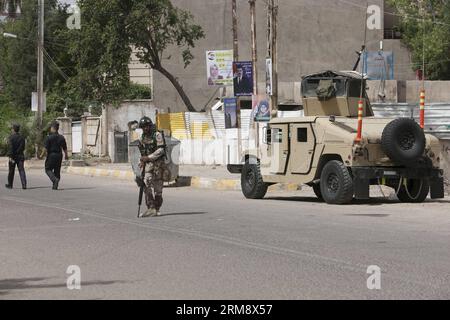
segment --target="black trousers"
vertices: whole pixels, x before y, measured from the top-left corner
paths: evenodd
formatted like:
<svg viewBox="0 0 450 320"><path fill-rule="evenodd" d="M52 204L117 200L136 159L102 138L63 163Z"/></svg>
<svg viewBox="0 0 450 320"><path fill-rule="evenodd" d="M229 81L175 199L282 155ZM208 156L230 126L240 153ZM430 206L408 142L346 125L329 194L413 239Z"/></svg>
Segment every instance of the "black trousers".
<svg viewBox="0 0 450 320"><path fill-rule="evenodd" d="M15 169L17 165L23 189L27 187L27 182L26 175L24 167L24 160L20 159L19 159L14 161L16 162L14 163L9 162L9 170L8 181L8 185L12 187L14 182L15 173Z"/></svg>
<svg viewBox="0 0 450 320"><path fill-rule="evenodd" d="M47 156L47 158L45 164L45 171L48 176L52 182L53 184L56 180L56 179L60 180L61 178L61 169L63 157L62 154L52 153Z"/></svg>

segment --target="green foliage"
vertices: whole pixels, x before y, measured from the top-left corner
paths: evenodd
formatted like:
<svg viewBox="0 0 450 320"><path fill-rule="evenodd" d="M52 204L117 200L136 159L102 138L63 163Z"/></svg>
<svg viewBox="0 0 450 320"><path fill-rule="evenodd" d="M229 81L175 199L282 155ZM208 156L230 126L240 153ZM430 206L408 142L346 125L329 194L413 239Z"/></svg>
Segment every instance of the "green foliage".
<svg viewBox="0 0 450 320"><path fill-rule="evenodd" d="M22 14L20 19L9 21L2 27L3 31L17 35L18 39L0 37L0 72L4 85L4 93L15 106L24 110L29 109L31 104L31 92L36 91L37 73L36 42L37 40L37 1L31 0L24 0L22 3ZM66 67L70 65L67 54L67 50L63 47L65 42L60 35L61 31L66 28L66 20L68 15L65 12L65 7L58 5L56 0L48 0L46 4L45 46L47 51L52 55L58 65L65 67L67 72L71 74L71 68ZM46 91L50 91L57 82L61 81L62 77L51 63L45 63L44 77L44 86Z"/></svg>
<svg viewBox="0 0 450 320"><path fill-rule="evenodd" d="M170 81L178 92L189 112L196 111L177 78L172 75L168 70L164 68L162 61L167 48L176 47L181 51L181 57L185 68L189 65L194 57L191 51L195 46L195 42L205 36L204 32L200 26L194 23L194 17L190 12L173 6L170 0L129 0L124 2L128 4L128 14L126 21L128 36L132 45L138 50L137 55L141 62L150 65L154 70L158 71ZM171 59L171 55L169 57L165 59Z"/></svg>
<svg viewBox="0 0 450 320"><path fill-rule="evenodd" d="M450 2L439 0L424 0L420 2L407 0L388 0L390 5L396 8L400 15L402 15L400 28L403 34L403 41L412 52L413 69L418 70L422 69L423 57L426 63L425 74L426 78L432 80L450 80L450 60L449 56L450 50ZM425 54L422 52L425 44Z"/></svg>
<svg viewBox="0 0 450 320"><path fill-rule="evenodd" d="M157 70L161 67L163 54L166 49L171 46L178 46L182 51L182 57L185 67L189 65L193 57L191 52L191 48L195 47L195 42L205 36L201 26L195 24L194 19L191 13L173 6L170 0L136 0L132 1L126 1L131 4L129 16L127 18L127 29L131 42L139 51L138 56L143 63L148 63L152 68Z"/></svg>
<svg viewBox="0 0 450 320"><path fill-rule="evenodd" d="M151 89L147 86L138 84L131 83L129 88L125 96L125 99L130 100L152 99L152 93Z"/></svg>
<svg viewBox="0 0 450 320"><path fill-rule="evenodd" d="M187 67L193 58L191 50L195 45L195 41L205 36L201 27L194 24L192 15L187 11L174 7L169 0L78 0L82 15L81 30L69 30L65 24L69 15L66 11L68 5L62 5L56 0L45 0L45 48L52 58L45 57L44 84L47 95L47 110L44 121L48 121L62 115L67 106L69 116L79 117L92 105L94 114L100 114L102 106L106 104L116 104L125 99L148 99L152 97L151 89L130 83L128 65L133 47L140 51L139 57L142 62L151 66L165 75L175 86L190 110L194 109L177 79L163 68L162 59L165 49L176 47L180 48L180 58ZM23 0L21 19L11 20L0 26L0 31L16 34L18 39L0 37L0 76L5 89L0 94L0 139L4 139L9 133L8 129L10 122L21 122L30 130L26 137L33 143L40 140L36 135L30 109L32 92L36 91L37 73L36 45L37 39L37 0Z"/></svg>
<svg viewBox="0 0 450 320"><path fill-rule="evenodd" d="M71 39L69 47L72 62L77 72L68 82L66 89L73 95L85 100L92 100L104 104L117 104L122 100L129 86L129 74L128 65L131 53L131 49L127 38L124 11L126 1L116 0L80 0L78 4L82 13L82 26L80 30L66 30L66 36Z"/></svg>

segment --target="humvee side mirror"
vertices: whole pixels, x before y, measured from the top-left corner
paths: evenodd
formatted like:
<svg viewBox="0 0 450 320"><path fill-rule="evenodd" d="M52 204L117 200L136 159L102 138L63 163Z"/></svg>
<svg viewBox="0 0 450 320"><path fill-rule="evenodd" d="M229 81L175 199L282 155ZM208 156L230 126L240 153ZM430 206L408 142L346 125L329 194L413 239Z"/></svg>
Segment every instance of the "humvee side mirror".
<svg viewBox="0 0 450 320"><path fill-rule="evenodd" d="M263 143L269 145L271 145L272 141L272 130L268 127L264 127L263 130Z"/></svg>

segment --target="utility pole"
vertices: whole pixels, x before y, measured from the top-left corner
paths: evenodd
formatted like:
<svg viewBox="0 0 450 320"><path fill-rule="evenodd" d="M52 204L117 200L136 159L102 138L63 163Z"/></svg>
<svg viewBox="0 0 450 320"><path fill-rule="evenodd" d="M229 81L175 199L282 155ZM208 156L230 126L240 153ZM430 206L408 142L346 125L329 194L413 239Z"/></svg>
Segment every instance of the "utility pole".
<svg viewBox="0 0 450 320"><path fill-rule="evenodd" d="M232 15L233 35L233 43L234 59L235 61L239 61L239 54L238 35L238 25L237 6L237 0L232 0Z"/></svg>
<svg viewBox="0 0 450 320"><path fill-rule="evenodd" d="M256 7L255 0L249 0L250 5L251 23L251 28L252 50L252 59L254 76L253 77L253 93L256 97L258 94L258 81L257 60L257 48L256 27Z"/></svg>
<svg viewBox="0 0 450 320"><path fill-rule="evenodd" d="M44 102L44 58L43 54L44 42L44 0L38 0L38 36L37 53L38 57L37 76L37 112L36 117L37 123L36 150L36 157L39 155L38 146L41 141L42 123L43 110Z"/></svg>
<svg viewBox="0 0 450 320"><path fill-rule="evenodd" d="M234 60L235 62L239 61L239 54L238 31L238 25L237 4L237 0L232 0L232 14L233 36L233 54ZM242 145L241 130L242 126L241 124L240 103L240 99L238 96L236 100L237 104L237 113L238 135L238 150L239 158L242 152Z"/></svg>
<svg viewBox="0 0 450 320"><path fill-rule="evenodd" d="M250 7L251 23L251 35L252 55L253 77L253 95L252 102L253 104L253 99L258 100L258 81L257 58L257 48L256 25L256 7L255 0L249 0ZM253 130L251 130L251 134L255 140L255 147L258 148L259 146L259 126L258 122L252 121L253 126Z"/></svg>
<svg viewBox="0 0 450 320"><path fill-rule="evenodd" d="M268 56L272 61L272 87L271 104L272 108L271 117L276 119L278 111L278 70L277 43L278 11L278 4L279 3L275 4L275 0L269 0L268 3Z"/></svg>

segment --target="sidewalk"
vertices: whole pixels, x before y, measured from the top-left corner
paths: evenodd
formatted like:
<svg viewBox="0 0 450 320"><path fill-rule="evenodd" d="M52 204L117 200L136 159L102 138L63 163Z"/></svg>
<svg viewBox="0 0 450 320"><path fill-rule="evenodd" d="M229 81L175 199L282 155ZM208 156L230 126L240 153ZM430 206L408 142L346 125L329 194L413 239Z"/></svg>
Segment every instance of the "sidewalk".
<svg viewBox="0 0 450 320"><path fill-rule="evenodd" d="M229 173L225 166L221 166L180 165L179 178L175 186L178 187L191 187L201 189L209 189L223 191L241 191L240 176ZM105 177L134 182L135 176L129 164L107 164L103 163L95 166L70 166L67 162L62 170L63 173L95 177ZM270 191L294 191L301 190L300 186L293 184L286 184L282 185L275 185L269 188ZM25 169L44 169L44 160L30 160L25 162ZM4 157L0 159L0 168L8 168L8 159Z"/></svg>

